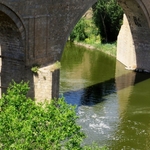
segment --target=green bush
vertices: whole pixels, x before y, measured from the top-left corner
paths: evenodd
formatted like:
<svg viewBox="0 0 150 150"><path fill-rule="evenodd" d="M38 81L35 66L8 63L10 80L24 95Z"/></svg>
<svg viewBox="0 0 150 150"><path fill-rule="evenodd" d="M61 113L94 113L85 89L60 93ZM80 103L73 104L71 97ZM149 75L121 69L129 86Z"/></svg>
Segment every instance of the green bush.
<svg viewBox="0 0 150 150"><path fill-rule="evenodd" d="M11 149L24 150L28 149L39 150L62 150L60 149L67 150L82 150L80 144L85 135L81 132L80 127L76 123L77 116L75 111L75 107L65 103L63 98L53 101L50 104L46 102L42 104L36 104L32 99L25 97L29 89L28 84L22 82L19 84L13 82L8 89L6 94L3 95L0 101L0 149L6 150Z"/></svg>
<svg viewBox="0 0 150 150"><path fill-rule="evenodd" d="M93 10L93 20L98 29L99 29L101 40L102 43L108 43L115 42L117 39L118 34L122 23L123 13L123 11L119 5L118 6L117 0L99 0L92 6Z"/></svg>
<svg viewBox="0 0 150 150"><path fill-rule="evenodd" d="M70 35L70 41L72 41L73 43L74 40L79 41L84 41L87 37L86 31L85 30L87 26L86 22L84 18L81 18L74 28Z"/></svg>
<svg viewBox="0 0 150 150"><path fill-rule="evenodd" d="M75 111L75 107L66 103L62 97L57 100L53 100L49 104L47 100L46 102L37 104L36 102L31 99L26 97L27 93L29 89L28 83L21 82L20 84L13 82L11 83L7 91L0 100L0 149L7 150L98 150L102 149L96 145L88 146L81 146L81 141L85 138L85 134L81 131L81 127L75 123L77 118L78 118ZM107 150L103 146L102 150Z"/></svg>

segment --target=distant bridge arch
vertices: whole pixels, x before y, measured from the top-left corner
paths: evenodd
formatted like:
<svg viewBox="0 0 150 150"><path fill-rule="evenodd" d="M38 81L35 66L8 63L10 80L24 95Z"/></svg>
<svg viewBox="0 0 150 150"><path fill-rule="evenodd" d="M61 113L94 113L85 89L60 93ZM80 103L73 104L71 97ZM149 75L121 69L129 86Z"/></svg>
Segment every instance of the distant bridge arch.
<svg viewBox="0 0 150 150"><path fill-rule="evenodd" d="M120 4L124 11L126 15L125 17L124 15L124 21L119 34L118 36L117 49L117 59L130 69L140 68L146 70L150 70L149 60L150 56L149 54L150 48L150 16L149 11L146 6L150 4L150 2L148 1L131 0L127 0L125 1L120 3Z"/></svg>
<svg viewBox="0 0 150 150"><path fill-rule="evenodd" d="M18 29L20 32L22 36L22 39L25 39L25 28L23 24L23 20L22 22L20 15L19 17L19 14L18 14L12 10L12 9L5 5L0 3L0 11L4 13L9 17L11 18L11 19L15 24L18 28Z"/></svg>
<svg viewBox="0 0 150 150"><path fill-rule="evenodd" d="M22 22L15 12L6 6L2 4L0 4L0 73L1 71L0 78L0 86L1 88L0 93L1 93L5 92L9 84L12 80L12 79L16 81L16 82L20 82L21 80L25 80L24 76L25 72L25 48L24 50L25 42L25 29Z"/></svg>

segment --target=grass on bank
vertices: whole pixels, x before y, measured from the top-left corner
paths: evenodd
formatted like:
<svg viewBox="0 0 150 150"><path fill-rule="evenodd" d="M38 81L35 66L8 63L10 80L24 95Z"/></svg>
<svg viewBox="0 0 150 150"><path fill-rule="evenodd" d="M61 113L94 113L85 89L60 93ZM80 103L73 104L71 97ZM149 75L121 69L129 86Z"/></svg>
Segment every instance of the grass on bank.
<svg viewBox="0 0 150 150"><path fill-rule="evenodd" d="M111 43L113 44L106 43L108 44L94 44L94 46L95 48L100 50L112 56L116 57L116 43Z"/></svg>
<svg viewBox="0 0 150 150"><path fill-rule="evenodd" d="M116 43L112 43L102 44L95 42L76 42L75 40L75 44L80 45L86 47L90 49L95 49L103 52L114 57L116 57L116 50L117 48Z"/></svg>

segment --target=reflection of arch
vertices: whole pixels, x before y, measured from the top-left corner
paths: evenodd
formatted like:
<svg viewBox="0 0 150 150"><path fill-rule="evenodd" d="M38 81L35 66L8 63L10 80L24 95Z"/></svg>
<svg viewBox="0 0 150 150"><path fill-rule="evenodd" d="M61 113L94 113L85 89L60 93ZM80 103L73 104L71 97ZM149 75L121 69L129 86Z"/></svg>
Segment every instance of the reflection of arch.
<svg viewBox="0 0 150 150"><path fill-rule="evenodd" d="M5 92L9 84L12 80L12 79L17 82L19 82L22 80L24 80L25 70L25 30L22 22L18 16L10 9L7 6L0 4L0 51L0 75L1 83L0 81L1 88L0 92Z"/></svg>

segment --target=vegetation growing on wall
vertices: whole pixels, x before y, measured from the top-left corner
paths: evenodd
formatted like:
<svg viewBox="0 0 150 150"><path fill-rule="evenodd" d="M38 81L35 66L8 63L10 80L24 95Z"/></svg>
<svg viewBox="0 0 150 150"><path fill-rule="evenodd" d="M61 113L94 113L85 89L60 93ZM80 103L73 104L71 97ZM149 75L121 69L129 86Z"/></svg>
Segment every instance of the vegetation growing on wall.
<svg viewBox="0 0 150 150"><path fill-rule="evenodd" d="M33 73L37 73L39 69L39 66L33 66L31 69L31 70Z"/></svg>

